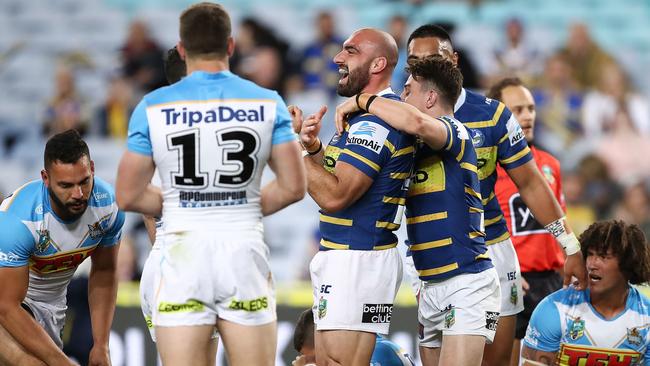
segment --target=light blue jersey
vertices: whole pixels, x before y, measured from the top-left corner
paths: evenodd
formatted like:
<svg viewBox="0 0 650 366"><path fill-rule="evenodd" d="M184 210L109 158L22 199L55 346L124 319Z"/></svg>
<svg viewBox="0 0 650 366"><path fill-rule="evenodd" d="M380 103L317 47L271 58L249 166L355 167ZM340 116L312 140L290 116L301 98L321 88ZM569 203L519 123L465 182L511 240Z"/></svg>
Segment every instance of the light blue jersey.
<svg viewBox="0 0 650 366"><path fill-rule="evenodd" d="M163 213L166 233L209 228L213 230L261 230L261 217L260 188L262 172L269 159L273 145L295 141L296 137L291 128L291 119L285 103L276 92L258 86L227 71L212 73L195 71L175 84L158 89L146 95L134 110L129 124L128 149L135 153L152 156L159 173L163 195Z"/></svg>
<svg viewBox="0 0 650 366"><path fill-rule="evenodd" d="M405 350L395 343L377 334L375 348L372 355L370 366L415 366L414 362Z"/></svg>
<svg viewBox="0 0 650 366"><path fill-rule="evenodd" d="M572 287L555 292L544 299L533 312L524 341L526 347L545 352L557 352L559 365L581 366L602 365L650 365L650 300L639 293L637 289L630 286L625 310L614 318L607 320L594 310L590 302L589 290L579 291Z"/></svg>
<svg viewBox="0 0 650 366"><path fill-rule="evenodd" d="M91 255L96 248L113 246L119 242L125 215L117 209L113 187L96 176L87 209L79 219L68 222L58 217L51 207L49 193L44 183L40 180L27 183L7 197L0 206L0 267L12 267L29 266L29 285L26 297L31 300L48 303L65 303L65 298L67 286L75 270L81 262Z"/></svg>

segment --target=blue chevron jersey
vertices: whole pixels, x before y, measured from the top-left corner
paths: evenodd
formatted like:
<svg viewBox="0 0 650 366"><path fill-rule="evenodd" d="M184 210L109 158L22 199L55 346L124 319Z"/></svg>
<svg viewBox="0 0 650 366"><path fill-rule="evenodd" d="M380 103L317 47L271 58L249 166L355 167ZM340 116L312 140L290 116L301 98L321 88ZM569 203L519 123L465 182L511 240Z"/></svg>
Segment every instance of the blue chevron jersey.
<svg viewBox="0 0 650 366"><path fill-rule="evenodd" d="M412 255L415 266L422 280L441 280L463 273L477 273L492 267L484 241L484 234L482 226L483 212L476 163L476 155L471 145L468 131L459 121L446 116L438 118L447 128L447 142L442 150L434 151L428 145L421 143L417 146L415 169L408 193L406 214L409 243L409 250Z"/></svg>
<svg viewBox="0 0 650 366"><path fill-rule="evenodd" d="M48 303L65 302L67 286L77 266L92 254L97 247L114 245L119 242L125 214L118 210L113 189L109 184L95 176L93 188L86 211L79 219L71 222L64 221L57 216L50 206L49 192L42 180L28 182L4 200L0 206L0 267L12 267L29 266L29 285L26 297L32 300Z"/></svg>
<svg viewBox="0 0 650 366"><path fill-rule="evenodd" d="M320 250L339 249L364 250L379 250L392 248L397 245L397 238L392 231L399 228L404 205L407 186L413 163L414 145L414 138L393 128L375 115L367 114L359 114L350 119L347 130L340 136L334 135L325 151L323 163L326 170L334 172L338 162L346 162L373 179L373 183L365 194L350 206L335 213L325 213L321 211L320 220L321 241ZM381 96L399 101L398 96L391 92Z"/></svg>
<svg viewBox="0 0 650 366"><path fill-rule="evenodd" d="M472 141L476 151L483 207L485 211L484 215L486 236L485 240L487 245L494 244L509 238L509 235L504 217L495 195L494 188L497 179L496 166L497 162L506 170L515 168L524 164L533 159L522 129L516 119L503 103L487 98L480 94L463 89L456 103L454 116L470 130Z"/></svg>
<svg viewBox="0 0 650 366"><path fill-rule="evenodd" d="M650 365L650 300L644 296L635 288L630 286L624 311L612 319L605 319L591 307L589 290L578 291L573 286L556 292L546 297L533 312L523 343L530 348L545 352L558 352L557 361L560 366L633 365Z"/></svg>

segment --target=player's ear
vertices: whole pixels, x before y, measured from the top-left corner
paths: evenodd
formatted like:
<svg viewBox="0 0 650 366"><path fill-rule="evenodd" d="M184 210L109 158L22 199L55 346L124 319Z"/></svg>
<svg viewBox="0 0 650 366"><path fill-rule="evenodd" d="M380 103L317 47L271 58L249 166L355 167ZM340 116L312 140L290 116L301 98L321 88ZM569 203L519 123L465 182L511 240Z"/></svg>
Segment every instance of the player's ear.
<svg viewBox="0 0 650 366"><path fill-rule="evenodd" d="M427 92L427 98L425 103L426 109L430 109L437 103L439 95L438 96L438 92L432 89Z"/></svg>
<svg viewBox="0 0 650 366"><path fill-rule="evenodd" d="M453 53L452 60L453 64L456 66L458 66L459 55L458 54L455 50Z"/></svg>
<svg viewBox="0 0 650 366"><path fill-rule="evenodd" d="M181 59L184 61L186 60L186 52L181 41L180 40L177 44L177 50Z"/></svg>
<svg viewBox="0 0 650 366"><path fill-rule="evenodd" d="M229 58L234 54L235 46L235 41L233 37L228 37L227 44L227 55Z"/></svg>
<svg viewBox="0 0 650 366"><path fill-rule="evenodd" d="M384 57L377 57L371 62L370 71L371 74L374 74L379 73L385 69L387 65L387 59Z"/></svg>
<svg viewBox="0 0 650 366"><path fill-rule="evenodd" d="M42 169L41 172L41 177L47 187L49 187L49 177L47 172L46 169Z"/></svg>
<svg viewBox="0 0 650 366"><path fill-rule="evenodd" d="M90 165L91 173L94 174L95 172L94 161L92 160L90 160Z"/></svg>

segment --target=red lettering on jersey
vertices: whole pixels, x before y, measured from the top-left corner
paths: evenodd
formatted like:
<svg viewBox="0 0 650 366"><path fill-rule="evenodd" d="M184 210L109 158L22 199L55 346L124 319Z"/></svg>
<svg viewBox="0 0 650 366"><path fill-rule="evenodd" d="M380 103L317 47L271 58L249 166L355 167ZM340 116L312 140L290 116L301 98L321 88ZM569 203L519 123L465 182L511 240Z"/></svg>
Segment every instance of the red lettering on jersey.
<svg viewBox="0 0 650 366"><path fill-rule="evenodd" d="M88 257L89 257L96 248L96 246L86 248L73 252L69 252L57 255L46 257L40 257L32 256L30 259L30 269L31 269L38 273L43 274L58 272L73 269L75 268Z"/></svg>
<svg viewBox="0 0 650 366"><path fill-rule="evenodd" d="M585 351L578 350L574 350L566 348L563 353L568 356L568 365L578 365L580 359L586 358L587 357L589 353Z"/></svg>
<svg viewBox="0 0 650 366"><path fill-rule="evenodd" d="M635 364L639 360L641 355L635 351L627 349L601 349L585 346L562 344L560 351L559 364L571 366L630 366Z"/></svg>

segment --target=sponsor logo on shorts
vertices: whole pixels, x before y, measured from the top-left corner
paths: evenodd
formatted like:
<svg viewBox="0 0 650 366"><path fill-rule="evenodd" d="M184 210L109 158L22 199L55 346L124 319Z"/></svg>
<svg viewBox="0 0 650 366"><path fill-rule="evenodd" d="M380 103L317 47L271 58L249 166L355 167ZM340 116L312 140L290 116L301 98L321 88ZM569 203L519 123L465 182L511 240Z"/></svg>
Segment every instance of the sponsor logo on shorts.
<svg viewBox="0 0 650 366"><path fill-rule="evenodd" d="M323 319L326 316L327 312L327 299L321 296L319 300L318 309L318 317L319 319Z"/></svg>
<svg viewBox="0 0 650 366"><path fill-rule="evenodd" d="M393 308L393 304L363 304L362 323L371 323L375 324L382 323L390 323Z"/></svg>
<svg viewBox="0 0 650 366"><path fill-rule="evenodd" d="M445 328L449 329L450 328L454 325L455 325L455 309L452 307L448 309L445 315Z"/></svg>
<svg viewBox="0 0 650 366"><path fill-rule="evenodd" d="M490 330L491 331L496 331L497 329L499 317L500 312L494 312L486 311L485 315L486 319L486 329Z"/></svg>
<svg viewBox="0 0 650 366"><path fill-rule="evenodd" d="M510 297L510 302L514 305L516 305L518 301L518 290L516 284L513 283L511 286Z"/></svg>
<svg viewBox="0 0 650 366"><path fill-rule="evenodd" d="M229 309L234 310L242 310L250 312L254 312L266 309L268 308L268 300L266 296L255 299L249 300L235 300L233 299L229 305Z"/></svg>
<svg viewBox="0 0 650 366"><path fill-rule="evenodd" d="M199 301L195 300L190 300L185 303L179 304L170 303L166 302L161 302L158 307L158 311L162 313L168 313L191 312L198 312L203 311L204 307L203 303Z"/></svg>
<svg viewBox="0 0 650 366"><path fill-rule="evenodd" d="M152 329L153 328L153 324L151 316L147 316L149 315L145 316L145 322L148 329Z"/></svg>
<svg viewBox="0 0 650 366"><path fill-rule="evenodd" d="M332 287L332 285L321 285L320 291L321 295L323 293L329 294Z"/></svg>

